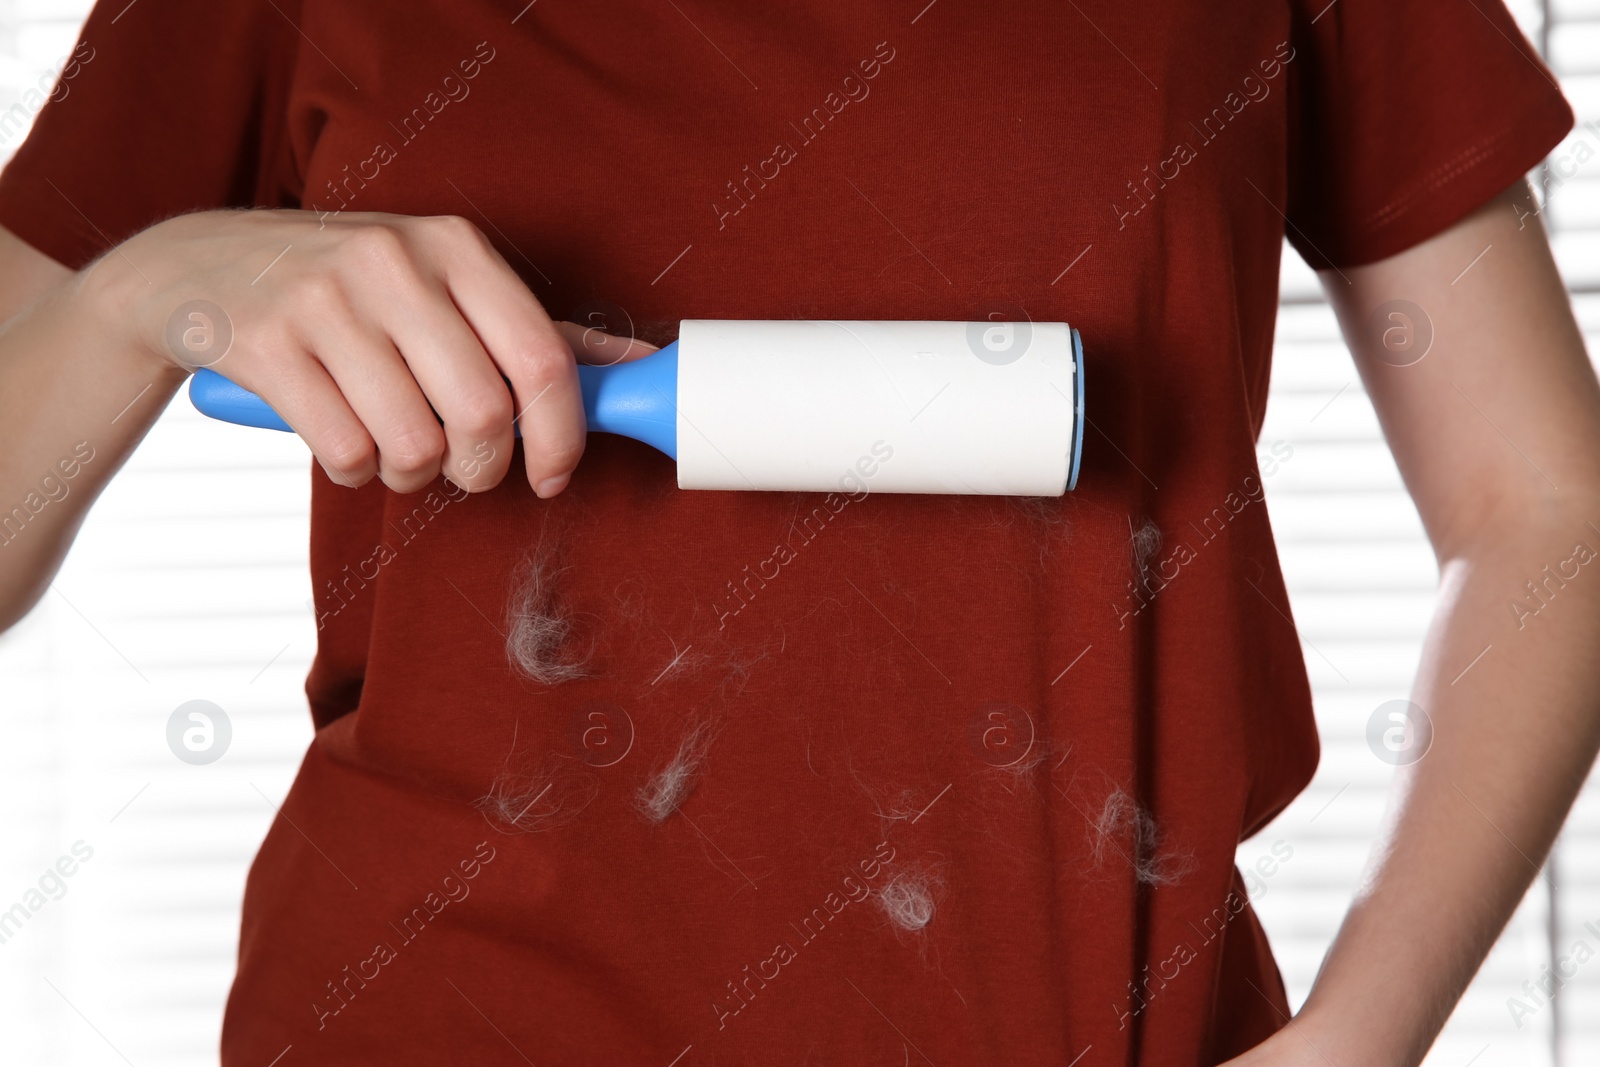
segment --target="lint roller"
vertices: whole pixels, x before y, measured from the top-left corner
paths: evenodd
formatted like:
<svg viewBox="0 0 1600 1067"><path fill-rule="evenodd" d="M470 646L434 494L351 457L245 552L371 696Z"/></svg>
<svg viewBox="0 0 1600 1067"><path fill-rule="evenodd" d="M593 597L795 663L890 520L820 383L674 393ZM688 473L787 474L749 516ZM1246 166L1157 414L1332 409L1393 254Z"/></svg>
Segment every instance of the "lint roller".
<svg viewBox="0 0 1600 1067"><path fill-rule="evenodd" d="M578 368L589 430L634 437L675 459L680 489L832 492L841 488L907 493L1057 496L1075 487L1081 461L1084 394L1082 340L1068 324L1027 322L716 320L683 320L677 341L634 362ZM225 422L290 431L291 427L259 397L204 368L193 376L189 394L198 411Z"/></svg>

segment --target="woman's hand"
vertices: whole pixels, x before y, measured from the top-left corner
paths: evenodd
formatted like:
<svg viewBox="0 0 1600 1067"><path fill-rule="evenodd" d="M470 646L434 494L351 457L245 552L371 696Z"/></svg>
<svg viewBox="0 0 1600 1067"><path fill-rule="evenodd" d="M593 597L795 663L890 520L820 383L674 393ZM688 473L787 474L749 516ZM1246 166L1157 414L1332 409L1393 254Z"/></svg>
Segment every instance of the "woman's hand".
<svg viewBox="0 0 1600 1067"><path fill-rule="evenodd" d="M107 302L139 351L187 370L206 365L261 396L300 433L332 480L355 487L376 476L396 492L416 491L443 474L470 492L491 488L505 478L512 454L513 420L520 421L528 481L541 498L564 489L584 450L586 430L574 357L609 364L645 355L652 347L550 319L540 303L473 224L461 218L349 213L325 219L312 211L205 211L162 222L130 239L87 271L84 288ZM191 321L195 300L215 305Z"/></svg>

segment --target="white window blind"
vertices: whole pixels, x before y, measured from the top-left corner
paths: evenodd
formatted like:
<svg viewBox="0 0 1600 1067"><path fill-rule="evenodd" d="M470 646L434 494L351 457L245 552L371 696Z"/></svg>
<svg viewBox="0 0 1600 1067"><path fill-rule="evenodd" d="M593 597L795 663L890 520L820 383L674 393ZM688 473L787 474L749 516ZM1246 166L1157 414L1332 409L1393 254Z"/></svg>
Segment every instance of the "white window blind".
<svg viewBox="0 0 1600 1067"><path fill-rule="evenodd" d="M37 891L45 903L0 943L0 1063L86 1066L121 1062L196 1065L214 1062L223 1001L232 974L244 873L311 736L301 686L315 643L305 549L308 495L306 452L293 438L206 423L180 398L99 503L43 604L0 641L0 814L0 913ZM1376 832L1391 771L1365 745L1366 719L1381 702L1407 696L1435 595L1433 558L1314 276L1286 249L1273 386L1263 441L1291 441L1296 452L1265 484L1313 686L1325 754L1315 782L1273 825L1239 849L1241 867L1274 856L1256 899L1297 1006L1304 998ZM1600 1063L1600 957L1518 1026L1506 1004L1581 938L1600 953L1584 922L1600 923L1600 790L1589 789L1564 834L1550 878L1537 881L1427 1062L1442 1067ZM1526 0L1513 6L1530 37L1547 53L1580 117L1580 128L1554 156L1545 216L1592 349L1600 339L1600 134L1582 124L1600 121L1600 0ZM0 0L0 116L70 51L87 2ZM214 701L227 714L233 734L224 759L198 767L175 760L165 738L172 710L193 698ZM1572 164L1585 137L1595 158ZM1280 839L1294 849L1286 862L1271 849ZM0 159L22 140L0 136Z"/></svg>

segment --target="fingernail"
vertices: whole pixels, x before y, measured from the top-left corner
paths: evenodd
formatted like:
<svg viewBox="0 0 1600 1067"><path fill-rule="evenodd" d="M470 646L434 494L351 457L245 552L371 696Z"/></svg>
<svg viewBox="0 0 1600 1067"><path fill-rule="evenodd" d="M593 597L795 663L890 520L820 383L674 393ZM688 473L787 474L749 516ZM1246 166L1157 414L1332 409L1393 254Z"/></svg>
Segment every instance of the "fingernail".
<svg viewBox="0 0 1600 1067"><path fill-rule="evenodd" d="M536 495L542 499L555 495L565 488L571 478L568 473L543 480L536 488Z"/></svg>

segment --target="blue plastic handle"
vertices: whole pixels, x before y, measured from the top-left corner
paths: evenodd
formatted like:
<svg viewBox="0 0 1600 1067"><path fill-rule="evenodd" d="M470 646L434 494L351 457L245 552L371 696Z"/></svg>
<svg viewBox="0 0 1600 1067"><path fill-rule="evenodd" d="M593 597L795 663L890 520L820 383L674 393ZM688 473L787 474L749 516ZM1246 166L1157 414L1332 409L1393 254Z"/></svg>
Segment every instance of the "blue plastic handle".
<svg viewBox="0 0 1600 1067"><path fill-rule="evenodd" d="M604 366L578 365L578 373L589 431L606 432L637 439L676 459L676 409L678 366L678 346L676 341L636 361ZM212 418L239 425L293 432L292 427L260 397L214 371L202 368L192 376L189 393L196 410Z"/></svg>

